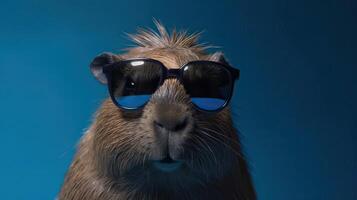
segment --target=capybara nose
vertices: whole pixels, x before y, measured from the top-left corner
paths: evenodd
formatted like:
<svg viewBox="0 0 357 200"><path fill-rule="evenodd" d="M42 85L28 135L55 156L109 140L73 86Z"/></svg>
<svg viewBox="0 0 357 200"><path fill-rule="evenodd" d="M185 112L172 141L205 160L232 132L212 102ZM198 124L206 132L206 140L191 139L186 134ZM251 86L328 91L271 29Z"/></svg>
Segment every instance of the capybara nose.
<svg viewBox="0 0 357 200"><path fill-rule="evenodd" d="M154 126L159 132L166 131L178 133L181 132L188 126L189 120L188 114L185 111L181 106L173 104L162 104L157 106L157 113L153 121Z"/></svg>
<svg viewBox="0 0 357 200"><path fill-rule="evenodd" d="M161 129L165 129L168 131L175 132L179 132L182 130L184 130L188 123L188 118L186 117L181 117L180 119L166 118L162 118L158 120L154 120L154 124L156 128Z"/></svg>

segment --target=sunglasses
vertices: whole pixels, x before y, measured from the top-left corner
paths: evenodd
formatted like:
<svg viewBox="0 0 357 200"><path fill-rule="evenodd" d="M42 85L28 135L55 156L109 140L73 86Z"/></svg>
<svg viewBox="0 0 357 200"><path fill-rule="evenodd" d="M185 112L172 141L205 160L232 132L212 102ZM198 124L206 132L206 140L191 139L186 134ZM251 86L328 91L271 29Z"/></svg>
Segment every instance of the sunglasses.
<svg viewBox="0 0 357 200"><path fill-rule="evenodd" d="M149 101L152 95L163 83L165 79L172 78L178 79L185 89L190 98L193 105L198 109L203 111L214 112L218 111L224 108L229 102L233 93L234 83L239 77L239 70L225 64L211 61L193 61L188 63L177 69L168 69L159 61L151 59L132 59L117 62L104 66L103 71L108 81L108 87L111 98L115 105L126 110L136 110L145 106Z"/></svg>

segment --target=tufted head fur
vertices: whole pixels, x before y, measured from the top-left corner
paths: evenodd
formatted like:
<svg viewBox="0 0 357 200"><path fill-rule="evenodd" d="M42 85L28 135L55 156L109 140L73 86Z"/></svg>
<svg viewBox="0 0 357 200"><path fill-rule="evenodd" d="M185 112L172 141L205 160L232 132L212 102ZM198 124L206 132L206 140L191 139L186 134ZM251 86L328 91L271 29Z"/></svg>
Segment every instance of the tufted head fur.
<svg viewBox="0 0 357 200"><path fill-rule="evenodd" d="M190 98L181 84L175 79L167 79L157 90L143 109L135 112L130 112L117 108L110 99L105 100L97 112L92 125L82 139L73 162L67 175L59 197L61 200L68 199L233 199L255 199L255 194L245 160L242 154L237 132L233 126L230 111L228 107L217 113L205 113L195 109L190 102ZM220 62L226 62L221 52L210 55L205 52L207 46L198 43L199 34L191 34L173 31L170 35L159 22L155 21L159 33L146 29L140 29L137 34L129 35L137 46L127 49L126 53L119 55L105 53L96 57L91 64L92 73L101 83L108 83L102 71L102 67L106 64L124 59L139 58L151 58L161 61L167 68L177 68L190 61L197 60L210 60ZM173 160L179 160L183 162L181 167L173 171L166 171L154 166L155 162L165 160L168 156ZM165 123L164 127L159 123Z"/></svg>

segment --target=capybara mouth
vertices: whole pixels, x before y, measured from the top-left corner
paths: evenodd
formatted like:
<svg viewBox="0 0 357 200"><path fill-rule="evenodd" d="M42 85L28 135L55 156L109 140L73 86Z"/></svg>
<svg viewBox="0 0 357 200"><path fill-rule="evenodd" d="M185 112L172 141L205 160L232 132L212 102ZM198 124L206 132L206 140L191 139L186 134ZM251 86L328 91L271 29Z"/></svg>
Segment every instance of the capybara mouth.
<svg viewBox="0 0 357 200"><path fill-rule="evenodd" d="M167 156L161 160L157 160L153 161L153 166L157 169L164 172L172 172L178 170L183 165L183 161L181 160L176 160L172 159L169 155Z"/></svg>

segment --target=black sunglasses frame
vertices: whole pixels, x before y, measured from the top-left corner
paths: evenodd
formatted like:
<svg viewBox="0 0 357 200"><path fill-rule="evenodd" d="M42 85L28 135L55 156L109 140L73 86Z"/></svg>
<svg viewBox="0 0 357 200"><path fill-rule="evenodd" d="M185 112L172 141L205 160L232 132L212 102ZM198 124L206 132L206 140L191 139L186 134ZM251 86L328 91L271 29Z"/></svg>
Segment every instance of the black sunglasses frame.
<svg viewBox="0 0 357 200"><path fill-rule="evenodd" d="M229 103L232 97L234 86L235 81L239 79L240 75L240 70L232 67L230 65L218 62L201 60L188 62L177 69L168 69L164 64L159 61L154 59L144 58L137 58L133 59L129 59L120 61L105 65L103 68L103 72L107 79L107 83L110 96L114 104L118 107L125 110L133 111L138 110L143 108L147 103L135 108L126 107L119 104L116 100L114 96L114 92L112 88L112 72L119 67L131 62L140 61L147 61L152 63L156 63L162 69L162 73L160 77L160 81L158 87L162 85L166 79L171 78L176 78L184 86L183 77L183 68L189 65L202 64L200 65L209 64L214 64L221 67L225 68L229 72L230 80L229 86L230 88L229 95L224 104L220 108L213 110L207 110L202 108L198 106L194 103L192 103L195 108L201 111L209 112L213 113L214 112L218 112L225 108Z"/></svg>

